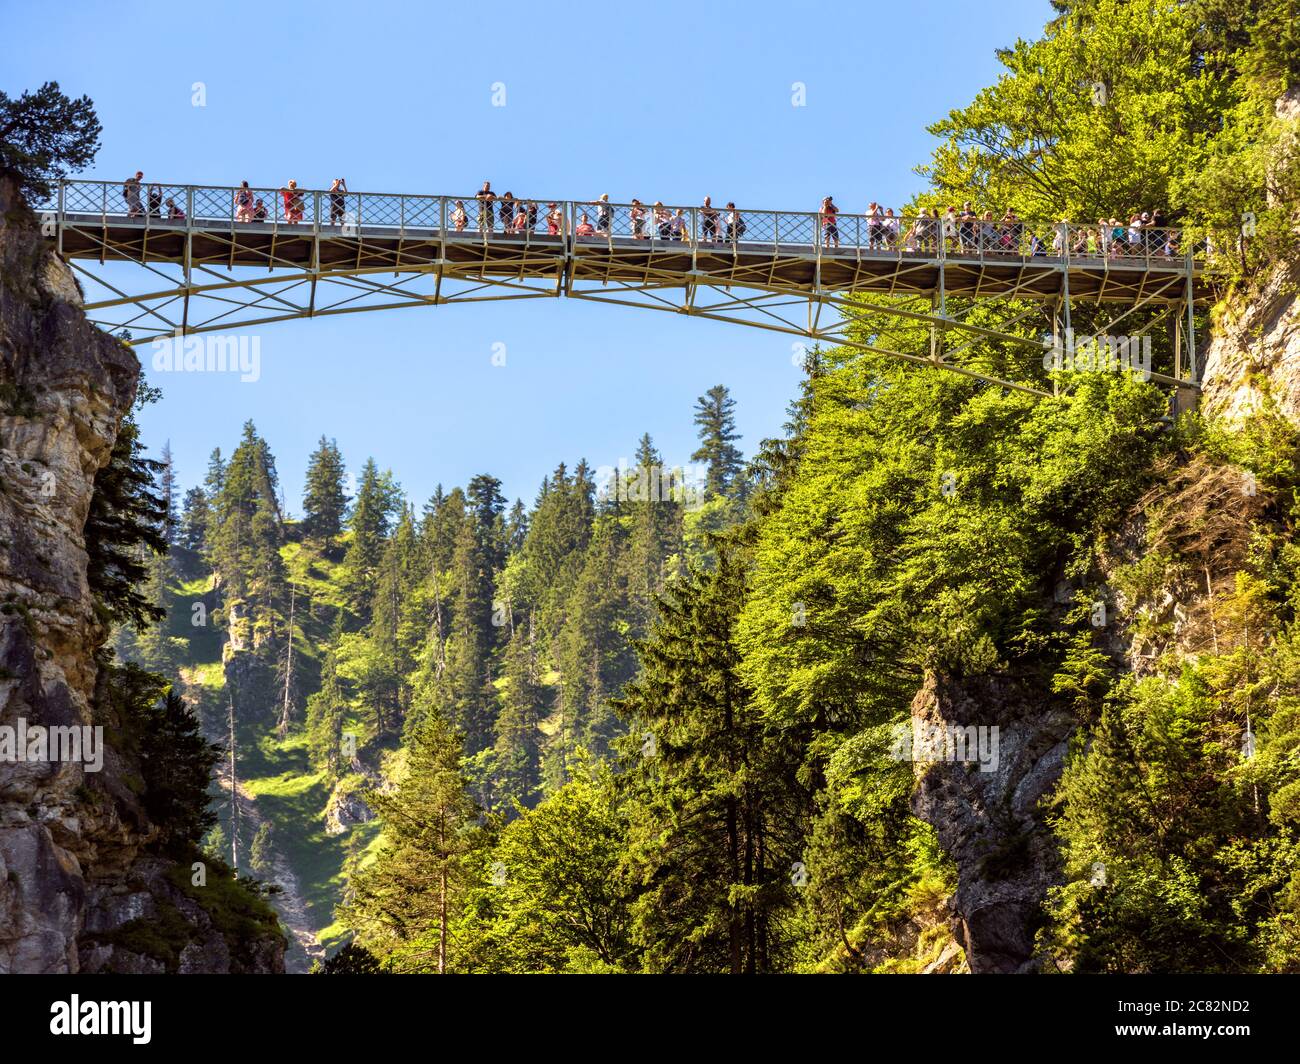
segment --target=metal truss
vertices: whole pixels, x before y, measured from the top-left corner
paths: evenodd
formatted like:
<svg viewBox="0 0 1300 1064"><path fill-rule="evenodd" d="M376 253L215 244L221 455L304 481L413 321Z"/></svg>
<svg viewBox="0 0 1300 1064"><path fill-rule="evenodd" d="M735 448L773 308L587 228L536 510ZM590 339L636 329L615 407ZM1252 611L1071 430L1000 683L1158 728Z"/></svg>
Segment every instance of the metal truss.
<svg viewBox="0 0 1300 1064"><path fill-rule="evenodd" d="M109 209L117 185L65 181L51 218L59 250L94 291L84 307L91 321L109 331L129 330L134 345L173 335L238 330L293 319L453 303L565 297L715 320L871 352L1037 395L1049 394L1033 382L1009 380L962 363L964 353L988 340L1042 357L1045 348L1072 335L1072 318L1085 313L1094 334L1123 328L1130 338L1173 327L1173 374L1151 372L1149 378L1185 391L1199 389L1194 332L1196 306L1208 297L1199 255L1174 255L1174 230L1146 240L1137 251L1116 256L1108 234L1058 225L1061 254L1050 256L981 237L977 243L906 218L890 235L869 218L840 216L845 246L822 239L824 216L806 213L664 208L600 203L518 201L515 227L496 221L470 198L304 193L302 219L247 218L241 190L171 185L188 209L164 219L127 187L125 209ZM108 262L132 262L137 270L128 291L105 273ZM1014 318L980 325L980 308L994 302L1015 309ZM910 353L918 326L929 331L929 354Z"/></svg>

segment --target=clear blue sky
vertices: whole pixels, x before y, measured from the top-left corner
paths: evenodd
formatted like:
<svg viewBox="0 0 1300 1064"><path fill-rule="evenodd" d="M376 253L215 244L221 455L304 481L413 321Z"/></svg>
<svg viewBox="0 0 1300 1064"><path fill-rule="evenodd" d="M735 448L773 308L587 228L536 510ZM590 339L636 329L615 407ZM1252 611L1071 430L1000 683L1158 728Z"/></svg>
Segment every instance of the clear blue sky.
<svg viewBox="0 0 1300 1064"><path fill-rule="evenodd" d="M69 94L92 96L104 127L101 151L88 177L119 180L138 169L162 183L279 184L291 177L312 189L341 173L354 190L460 194L483 182L524 195L695 203L705 194L757 208L812 210L830 192L844 210L861 212L869 200L901 205L921 184L913 169L933 148L924 128L998 75L994 49L1037 34L1052 12L1046 0L812 3L557 4L231 3L22 3L0 0L0 88L12 94L55 78ZM156 451L169 438L183 485L198 481L213 446L230 453L245 419L252 418L275 452L291 511L298 511L306 458L321 433L335 437L353 471L369 456L393 471L414 501L485 471L502 478L507 495L531 503L542 477L560 461L616 465L648 430L669 463L686 462L694 445L693 400L717 382L732 389L747 456L764 436L777 435L798 382L789 336L573 300L380 311L260 327L262 371L257 383L209 374L154 376L165 396L143 416L144 439ZM206 85L206 107L191 106L192 83ZM794 82L806 84L806 107L790 105ZM506 107L491 106L495 82L506 86ZM490 364L497 342L506 344L506 366Z"/></svg>

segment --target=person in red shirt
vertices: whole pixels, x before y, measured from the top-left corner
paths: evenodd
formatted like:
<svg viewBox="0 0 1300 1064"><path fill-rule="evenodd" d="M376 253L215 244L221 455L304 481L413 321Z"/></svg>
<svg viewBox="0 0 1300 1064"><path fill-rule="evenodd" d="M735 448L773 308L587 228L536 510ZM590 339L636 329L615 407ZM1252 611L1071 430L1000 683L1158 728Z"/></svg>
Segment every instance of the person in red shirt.
<svg viewBox="0 0 1300 1064"><path fill-rule="evenodd" d="M302 221L304 213L303 193L298 189L296 181L291 179L287 182L287 186L280 190L284 206L284 216L287 223L295 224Z"/></svg>
<svg viewBox="0 0 1300 1064"><path fill-rule="evenodd" d="M833 202L833 198L829 196L824 198L821 208L821 213L823 233L823 246L839 248L839 237L837 221L838 208Z"/></svg>

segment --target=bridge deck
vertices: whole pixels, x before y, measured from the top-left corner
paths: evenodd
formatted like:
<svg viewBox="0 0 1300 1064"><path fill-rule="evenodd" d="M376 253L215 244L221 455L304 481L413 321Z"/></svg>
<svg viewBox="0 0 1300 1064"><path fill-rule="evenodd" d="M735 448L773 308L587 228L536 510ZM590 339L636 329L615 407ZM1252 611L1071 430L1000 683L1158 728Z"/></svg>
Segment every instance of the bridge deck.
<svg viewBox="0 0 1300 1064"><path fill-rule="evenodd" d="M696 242L622 236L559 236L445 231L437 227L352 226L346 229L268 222L139 219L67 212L59 216L61 252L69 258L322 271L403 270L438 267L460 275L494 277L568 278L572 282L685 283L692 280L715 285L805 291L820 289L917 295L937 292L941 281L948 297L1058 299L1164 303L1183 302L1189 282L1199 303L1210 296L1207 281L1181 258L1150 256L1129 260L1097 255L1035 256L992 250L975 253L875 249L861 247L821 248L816 245L754 240Z"/></svg>

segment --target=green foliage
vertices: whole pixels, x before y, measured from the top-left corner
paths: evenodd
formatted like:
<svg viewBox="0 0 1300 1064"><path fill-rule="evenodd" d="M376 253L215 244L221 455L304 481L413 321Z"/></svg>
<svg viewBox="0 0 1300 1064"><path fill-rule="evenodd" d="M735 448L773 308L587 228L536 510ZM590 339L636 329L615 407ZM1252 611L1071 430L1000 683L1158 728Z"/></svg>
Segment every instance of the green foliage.
<svg viewBox="0 0 1300 1064"><path fill-rule="evenodd" d="M481 884L468 901L461 933L472 943L472 970L517 973L614 972L633 970L636 962L631 940L630 889L620 871L626 829L610 766L597 766L577 754L572 779L533 810L519 808L517 817L504 827L494 847L484 855Z"/></svg>
<svg viewBox="0 0 1300 1064"><path fill-rule="evenodd" d="M134 410L121 421L109 460L97 473L83 535L87 554L87 578L100 620L108 625L129 624L141 631L161 619L162 613L154 595L141 587L149 574L148 555L165 553L167 546L164 530L167 513L163 500L155 492L154 478L162 463L145 457L133 411L156 398L157 393L140 383Z"/></svg>
<svg viewBox="0 0 1300 1064"><path fill-rule="evenodd" d="M14 175L23 196L30 201L48 198L54 182L89 166L98 151L101 128L92 102L87 95L73 100L61 91L57 82L49 81L34 92L25 91L15 99L0 91L0 170Z"/></svg>
<svg viewBox="0 0 1300 1064"><path fill-rule="evenodd" d="M475 826L475 806L467 793L460 767L461 746L457 738L437 714L429 713L410 736L406 748L406 772L394 793L367 792L367 801L384 822L383 847L373 863L362 868L352 879L353 896L343 915L357 931L357 943L386 957L389 966L398 971L449 971L460 965L459 947L450 934L451 921L472 880L471 854L481 845L481 830Z"/></svg>
<svg viewBox="0 0 1300 1064"><path fill-rule="evenodd" d="M786 921L796 898L789 872L799 858L801 795L781 736L766 732L750 693L738 674L739 652L734 639L735 618L745 595L744 559L723 546L714 571L692 573L664 597L649 639L638 647L643 670L618 703L640 745L630 745L628 866L638 894L633 904L634 933L645 970L673 972L770 972L784 969L790 945Z"/></svg>
<svg viewBox="0 0 1300 1064"><path fill-rule="evenodd" d="M694 420L699 432L700 446L691 456L693 461L704 462L707 468L704 490L707 496L716 496L732 492L743 493L745 486L740 476L743 465L742 454L735 444L740 435L735 431L734 409L735 403L724 384L715 386L698 399Z"/></svg>
<svg viewBox="0 0 1300 1064"><path fill-rule="evenodd" d="M344 486L346 472L343 459L335 441L322 436L316 450L309 459L303 498L304 530L321 541L327 553L335 540L341 533L348 501Z"/></svg>
<svg viewBox="0 0 1300 1064"><path fill-rule="evenodd" d="M146 710L140 717L141 732L139 746L145 787L143 801L149 816L161 828L160 839L164 846L196 845L216 822L216 816L209 809L208 786L221 751L202 737L198 721L177 691L168 691L154 709Z"/></svg>

